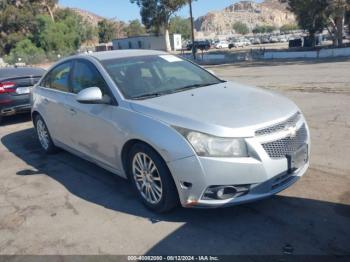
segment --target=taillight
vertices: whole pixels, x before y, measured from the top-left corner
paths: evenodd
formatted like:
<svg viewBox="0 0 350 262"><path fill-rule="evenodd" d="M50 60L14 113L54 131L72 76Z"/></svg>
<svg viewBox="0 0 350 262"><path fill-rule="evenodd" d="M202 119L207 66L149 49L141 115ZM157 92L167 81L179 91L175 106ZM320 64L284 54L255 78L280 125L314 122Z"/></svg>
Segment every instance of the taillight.
<svg viewBox="0 0 350 262"><path fill-rule="evenodd" d="M14 87L16 86L16 83L12 82L4 82L0 83L0 94L8 93L12 93L16 91Z"/></svg>

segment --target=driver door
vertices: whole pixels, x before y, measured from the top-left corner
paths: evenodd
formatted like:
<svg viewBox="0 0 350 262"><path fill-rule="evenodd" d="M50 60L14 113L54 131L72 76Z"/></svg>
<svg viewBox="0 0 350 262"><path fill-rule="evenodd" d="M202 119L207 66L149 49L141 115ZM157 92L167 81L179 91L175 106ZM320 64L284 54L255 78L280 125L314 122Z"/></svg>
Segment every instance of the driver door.
<svg viewBox="0 0 350 262"><path fill-rule="evenodd" d="M108 86L95 66L90 62L86 60L77 60L74 65L71 77L71 93L67 97L67 108L66 112L70 120L69 126L70 136L70 144L67 144L84 155L97 161L114 169L119 169L116 165L117 154L121 136L119 131L116 117L118 109L117 104L113 98ZM104 96L110 96L111 104L83 104L76 101L76 95L82 90L90 87L99 87Z"/></svg>

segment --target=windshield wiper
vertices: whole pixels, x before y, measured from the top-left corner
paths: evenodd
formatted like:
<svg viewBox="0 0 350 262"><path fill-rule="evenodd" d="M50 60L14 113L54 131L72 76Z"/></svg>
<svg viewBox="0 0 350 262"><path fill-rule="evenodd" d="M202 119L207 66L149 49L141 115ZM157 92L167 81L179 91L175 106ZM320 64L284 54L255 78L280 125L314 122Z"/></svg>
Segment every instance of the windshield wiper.
<svg viewBox="0 0 350 262"><path fill-rule="evenodd" d="M137 100L141 100L145 99L158 97L163 95L164 93L157 92L157 93L146 94L135 97L132 97L132 99Z"/></svg>
<svg viewBox="0 0 350 262"><path fill-rule="evenodd" d="M136 97L134 97L131 99L137 100L141 100L151 98L159 97L164 95L171 94L188 90L194 89L196 88L208 86L218 84L216 83L211 83L207 84L193 84L189 85L179 88L172 90L165 90L167 91L153 93L141 95Z"/></svg>
<svg viewBox="0 0 350 262"><path fill-rule="evenodd" d="M209 83L205 84L193 84L189 85L179 88L172 90L171 93L175 93L179 92L193 89L203 87L218 84L216 83Z"/></svg>

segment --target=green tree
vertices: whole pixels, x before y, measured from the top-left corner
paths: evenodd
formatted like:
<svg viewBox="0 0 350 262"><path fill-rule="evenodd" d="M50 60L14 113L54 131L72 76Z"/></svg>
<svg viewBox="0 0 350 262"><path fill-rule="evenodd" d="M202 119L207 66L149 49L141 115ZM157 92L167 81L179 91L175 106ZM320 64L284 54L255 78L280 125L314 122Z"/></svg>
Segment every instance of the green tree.
<svg viewBox="0 0 350 262"><path fill-rule="evenodd" d="M144 28L138 19L137 19L130 21L127 27L125 28L127 36L130 37L135 36L144 35L146 32L145 28Z"/></svg>
<svg viewBox="0 0 350 262"><path fill-rule="evenodd" d="M21 58L21 62L25 62L27 64L35 64L41 62L45 59L45 53L42 49L37 47L28 39L24 39L16 44L15 48L13 48L8 56L5 56L5 61L9 63L15 63L19 61Z"/></svg>
<svg viewBox="0 0 350 262"><path fill-rule="evenodd" d="M79 42L83 43L90 42L96 42L98 37L97 30L98 29L94 27L80 16L75 13L75 12L68 8L63 8L65 9L58 9L55 13L55 20L67 24L71 31L75 32L79 37Z"/></svg>
<svg viewBox="0 0 350 262"><path fill-rule="evenodd" d="M274 31L275 29L276 31L276 27L269 25L259 25L261 26L256 26L253 30L252 32L255 34L262 33L262 34L265 33L270 33Z"/></svg>
<svg viewBox="0 0 350 262"><path fill-rule="evenodd" d="M98 30L99 42L102 43L107 43L109 42L115 38L117 34L117 31L115 23L106 19L104 19L98 22Z"/></svg>
<svg viewBox="0 0 350 262"><path fill-rule="evenodd" d="M350 8L350 1L348 0L327 0L327 6L325 11L326 15L328 18L328 25L327 30L331 33L333 40L334 45L336 45L341 46L343 42L343 32L344 24L346 13ZM329 27L330 25L331 29Z"/></svg>
<svg viewBox="0 0 350 262"><path fill-rule="evenodd" d="M190 39L191 37L191 28L190 19L183 18L179 16L175 16L171 18L169 24L169 30L170 34L181 34L184 39Z"/></svg>
<svg viewBox="0 0 350 262"><path fill-rule="evenodd" d="M63 55L71 53L78 49L81 43L91 41L98 38L96 29L73 11L69 9L57 8L57 0L0 0L0 55L8 54L23 40L28 40L37 47L43 50L49 55L53 53L58 53Z"/></svg>
<svg viewBox="0 0 350 262"><path fill-rule="evenodd" d="M330 34L332 36L334 45L342 46L343 36L344 21L346 17L346 13L350 8L350 1L348 0L288 0L290 8L296 15L300 26L304 29L308 30L311 38L314 39L316 33L320 32L326 27Z"/></svg>
<svg viewBox="0 0 350 262"><path fill-rule="evenodd" d="M49 15L38 15L36 18L36 28L33 32L33 42L39 47L43 48L49 55L56 54L65 55L73 53L80 47L81 43L91 41L97 38L97 32L79 16L69 9L62 9L56 12L53 21Z"/></svg>
<svg viewBox="0 0 350 262"><path fill-rule="evenodd" d="M23 8L17 8L14 4L10 4L10 1L2 1L2 8L0 12L0 54L8 54L11 49L15 47L16 43L31 35L31 30L34 26L35 18L33 14L30 10Z"/></svg>
<svg viewBox="0 0 350 262"><path fill-rule="evenodd" d="M170 45L169 32L169 21L173 14L186 4L188 3L188 0L130 0L131 3L136 3L140 8L140 13L142 18L142 22L146 27L148 29L154 28L156 32L161 33L164 35L166 43L166 49L169 50L171 49Z"/></svg>
<svg viewBox="0 0 350 262"><path fill-rule="evenodd" d="M39 37L39 42L41 47L48 52L52 52L52 51L60 53L63 55L69 54L75 51L80 45L80 40L79 36L76 32L72 31L68 25L63 22L52 22L46 24L44 29L41 33Z"/></svg>
<svg viewBox="0 0 350 262"><path fill-rule="evenodd" d="M249 33L249 29L247 25L245 23L239 22L237 22L233 24L233 29L234 29L236 33L243 35L245 35Z"/></svg>
<svg viewBox="0 0 350 262"><path fill-rule="evenodd" d="M289 0L289 6L291 11L296 15L299 26L304 29L309 31L310 38L314 47L315 45L315 37L316 33L322 32L325 27L326 27L327 23L327 16L325 12L328 4L327 3L328 0Z"/></svg>

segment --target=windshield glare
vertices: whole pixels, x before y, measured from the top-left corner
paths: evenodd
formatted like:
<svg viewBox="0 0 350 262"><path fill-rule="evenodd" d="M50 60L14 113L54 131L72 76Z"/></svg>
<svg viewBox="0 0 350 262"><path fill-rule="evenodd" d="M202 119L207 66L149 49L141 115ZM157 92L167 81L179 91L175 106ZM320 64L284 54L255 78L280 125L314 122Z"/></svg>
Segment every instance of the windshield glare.
<svg viewBox="0 0 350 262"><path fill-rule="evenodd" d="M187 61L172 55L155 55L151 56L133 57L129 58L115 59L102 61L102 63L118 87L126 98L132 99L136 99L154 95L154 96L158 96L187 90L192 88L196 88L220 83L220 80L203 69L202 68Z"/></svg>

